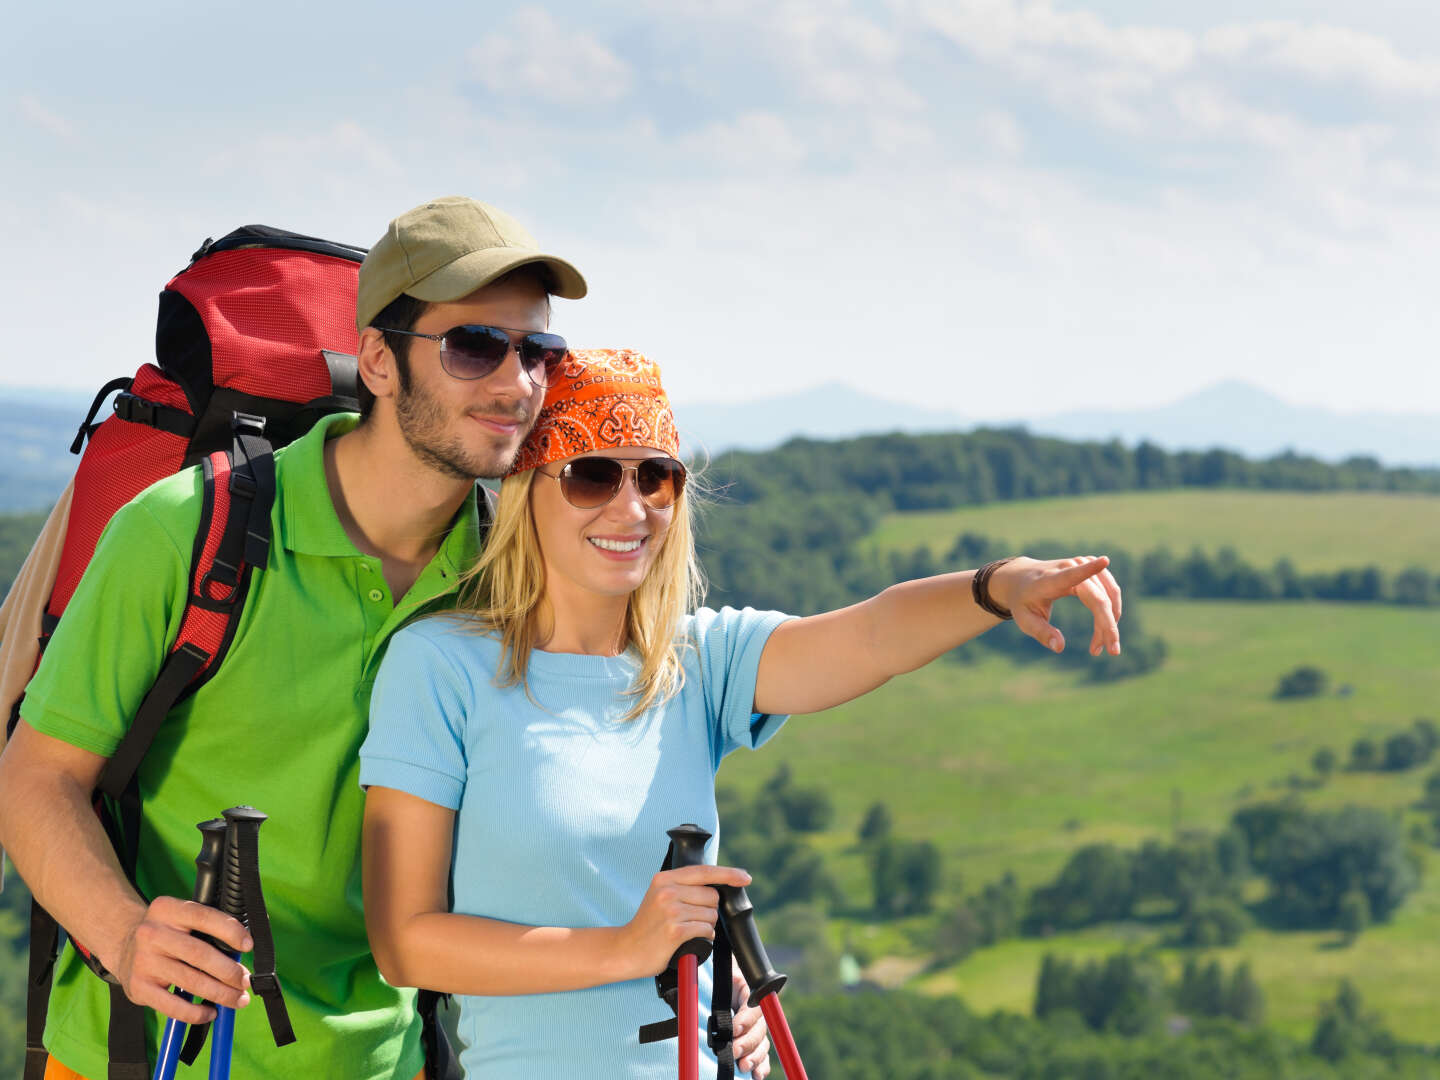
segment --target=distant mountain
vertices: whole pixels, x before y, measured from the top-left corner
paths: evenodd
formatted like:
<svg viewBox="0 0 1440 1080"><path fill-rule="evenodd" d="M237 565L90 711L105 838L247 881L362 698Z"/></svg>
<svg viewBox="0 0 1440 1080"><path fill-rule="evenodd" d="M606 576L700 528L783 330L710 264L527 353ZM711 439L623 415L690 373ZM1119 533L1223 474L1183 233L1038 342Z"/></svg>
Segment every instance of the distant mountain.
<svg viewBox="0 0 1440 1080"><path fill-rule="evenodd" d="M1034 432L1074 440L1118 440L1131 445L1146 439L1171 450L1222 447L1253 457L1268 457L1288 449L1332 462L1356 455L1374 456L1387 465L1440 465L1440 414L1347 414L1295 406L1246 383L1227 381L1156 408L1125 411L1078 411L1006 421L987 421L986 427L1022 426ZM731 448L766 449L797 435L828 439L889 431L925 432L967 429L975 424L954 414L871 397L846 386L832 383L785 396L721 405L688 402L676 407L688 443L706 446L712 454Z"/></svg>
<svg viewBox="0 0 1440 1080"><path fill-rule="evenodd" d="M1033 419L1026 425L1033 431L1074 439L1118 438L1129 445L1147 439L1170 449L1222 446L1250 457L1269 457L1288 449L1334 462L1355 455L1372 456L1389 465L1440 465L1440 414L1344 413L1296 406L1244 382L1226 381L1187 396L1171 404L1147 410L1123 411L1076 411Z"/></svg>
<svg viewBox="0 0 1440 1080"><path fill-rule="evenodd" d="M685 403L676 405L677 418L686 450L707 450L713 455L728 449L767 449L796 436L830 440L861 434L894 431L943 431L969 427L971 422L950 411L932 410L870 396L844 384L833 381L801 392L738 403Z"/></svg>

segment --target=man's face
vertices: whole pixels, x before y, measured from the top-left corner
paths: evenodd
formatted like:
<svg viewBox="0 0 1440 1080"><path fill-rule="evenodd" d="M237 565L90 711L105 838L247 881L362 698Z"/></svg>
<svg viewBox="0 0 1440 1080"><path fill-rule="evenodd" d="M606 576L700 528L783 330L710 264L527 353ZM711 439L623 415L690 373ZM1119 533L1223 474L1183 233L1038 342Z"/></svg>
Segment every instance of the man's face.
<svg viewBox="0 0 1440 1080"><path fill-rule="evenodd" d="M517 351L513 347L499 368L488 377L465 381L449 375L440 364L440 342L412 337L408 353L409 385L395 387L395 414L400 431L413 452L429 466L458 479L504 476L539 412L545 392L523 371ZM547 293L533 280L519 277L480 289L459 301L432 304L414 325L415 332L438 334L458 325L479 323L508 328L514 343L525 333L546 330L549 308Z"/></svg>

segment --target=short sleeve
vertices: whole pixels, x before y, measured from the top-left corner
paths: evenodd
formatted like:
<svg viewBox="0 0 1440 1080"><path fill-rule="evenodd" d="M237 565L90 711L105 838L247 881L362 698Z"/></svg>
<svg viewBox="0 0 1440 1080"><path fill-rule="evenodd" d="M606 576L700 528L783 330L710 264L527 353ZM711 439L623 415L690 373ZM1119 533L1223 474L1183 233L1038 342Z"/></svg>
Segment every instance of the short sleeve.
<svg viewBox="0 0 1440 1080"><path fill-rule="evenodd" d="M783 622L792 617L779 612L725 607L718 611L704 607L695 613L690 630L690 639L697 652L707 715L710 721L716 762L734 750L743 747L754 749L767 741L788 717L753 712L759 663L770 634Z"/></svg>
<svg viewBox="0 0 1440 1080"><path fill-rule="evenodd" d="M37 731L106 758L114 752L155 679L178 632L188 592L189 557L143 499L122 506L110 520L28 687L20 709L24 720ZM192 544L199 504L182 507L174 527L187 530ZM187 486L187 478L178 478L170 485L179 491Z"/></svg>
<svg viewBox="0 0 1440 1080"><path fill-rule="evenodd" d="M401 629L392 639L378 672L371 697L369 732L361 750L360 784L365 787L380 786L396 789L452 810L459 810L466 779L465 725L470 695L469 683L445 649L445 637L434 638L429 631L440 620L427 620L422 624Z"/></svg>

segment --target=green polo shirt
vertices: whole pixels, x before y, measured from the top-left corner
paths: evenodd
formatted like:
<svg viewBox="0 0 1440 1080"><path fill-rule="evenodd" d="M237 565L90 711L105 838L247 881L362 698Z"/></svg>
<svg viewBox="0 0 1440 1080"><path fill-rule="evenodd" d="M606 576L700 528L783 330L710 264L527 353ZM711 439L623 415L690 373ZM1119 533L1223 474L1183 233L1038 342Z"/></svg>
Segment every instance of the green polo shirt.
<svg viewBox="0 0 1440 1080"><path fill-rule="evenodd" d="M346 414L328 419L276 456L278 494L272 514L273 542L267 569L254 575L237 636L217 675L169 714L137 774L144 810L137 879L145 896L191 896L200 835L194 827L232 805L251 804L270 815L259 834L262 879L277 950L277 967L298 1041L277 1050L258 999L237 1015L232 1074L235 1080L277 1076L411 1079L423 1064L412 992L391 988L381 979L368 945L362 910L360 849L363 797L357 775L372 683L389 636L416 613L453 601L459 575L477 553L479 516L475 500L468 499L437 554L398 604L391 596L378 559L361 554L347 538L332 504L323 466L323 440L354 428L358 418ZM157 483L114 515L26 693L22 716L34 729L100 755L112 754L176 637L184 606L201 502L200 472L194 468ZM58 965L44 1042L53 1055L86 1077L105 1077L108 991L67 945ZM161 1020L148 1015L153 1057Z"/></svg>

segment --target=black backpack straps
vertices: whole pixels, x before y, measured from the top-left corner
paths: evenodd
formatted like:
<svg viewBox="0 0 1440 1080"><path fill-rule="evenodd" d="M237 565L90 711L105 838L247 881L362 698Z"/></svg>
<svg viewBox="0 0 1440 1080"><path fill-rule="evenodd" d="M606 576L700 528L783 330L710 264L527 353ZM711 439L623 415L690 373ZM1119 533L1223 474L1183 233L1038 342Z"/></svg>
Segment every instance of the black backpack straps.
<svg viewBox="0 0 1440 1080"><path fill-rule="evenodd" d="M82 422L70 447L70 452L77 455L81 453L87 439L91 436L98 425L94 424L94 419L106 398L117 390L128 391L134 380L129 377L119 377L108 382L98 391L85 418Z"/></svg>
<svg viewBox="0 0 1440 1080"><path fill-rule="evenodd" d="M708 1043L717 1059L717 1080L733 1080L735 1068L733 1044L734 1034L733 1023L732 954L729 941L722 922L717 922L716 933L713 947L712 988L708 1029Z"/></svg>
<svg viewBox="0 0 1440 1080"><path fill-rule="evenodd" d="M421 988L417 994L417 1009L422 1021L421 1043L424 1054L424 1080L463 1080L463 1072L458 1058L438 1017L438 1010L440 1003L449 1000L449 995Z"/></svg>
<svg viewBox="0 0 1440 1080"><path fill-rule="evenodd" d="M120 800L168 713L180 699L189 685L204 669L210 658L209 653L192 643L185 642L167 657L155 682L145 696L128 730L102 770L98 788L109 797Z"/></svg>
<svg viewBox="0 0 1440 1080"><path fill-rule="evenodd" d="M151 1080L151 1068L147 1056L144 1008L130 1001L119 984L110 984L110 1019L108 1039L109 1062L106 1080Z"/></svg>
<svg viewBox="0 0 1440 1080"><path fill-rule="evenodd" d="M59 926L46 910L32 899L31 910L27 986L26 1047L24 1080L43 1080L49 1055L42 1042L47 1017L53 967L58 952L59 940Z"/></svg>
<svg viewBox="0 0 1440 1080"><path fill-rule="evenodd" d="M275 469L272 446L264 437L265 418L237 412L233 418L234 439L228 484L229 512L213 564L205 576L200 593L207 598L221 603L232 602L245 566L264 568L267 564L271 537L270 516L276 490ZM229 594L220 598L210 595L209 586L212 582L227 587Z"/></svg>
<svg viewBox="0 0 1440 1080"><path fill-rule="evenodd" d="M124 391L115 397L114 414L129 422L144 424L188 440L194 435L198 425L197 418L187 410L165 405Z"/></svg>

